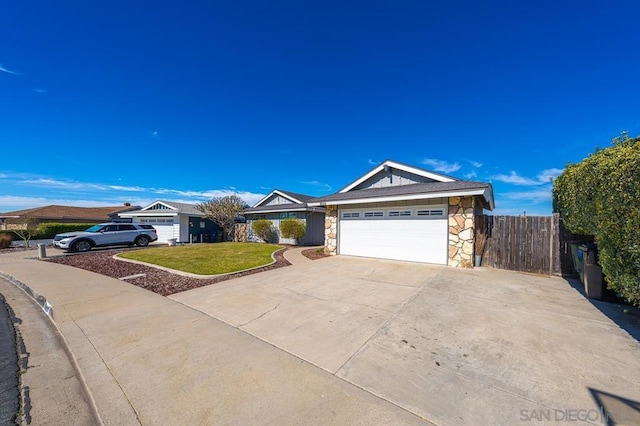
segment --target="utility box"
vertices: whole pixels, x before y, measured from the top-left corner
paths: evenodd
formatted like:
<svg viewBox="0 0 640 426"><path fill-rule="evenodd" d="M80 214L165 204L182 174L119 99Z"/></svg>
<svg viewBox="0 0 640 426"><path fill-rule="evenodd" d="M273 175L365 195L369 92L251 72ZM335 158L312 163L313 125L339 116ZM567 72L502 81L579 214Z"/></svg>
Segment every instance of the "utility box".
<svg viewBox="0 0 640 426"><path fill-rule="evenodd" d="M585 287L585 291L588 297L597 300L602 300L604 291L604 283L602 269L597 262L597 248L595 244L591 243L591 244L581 244L578 249L583 253L583 282Z"/></svg>

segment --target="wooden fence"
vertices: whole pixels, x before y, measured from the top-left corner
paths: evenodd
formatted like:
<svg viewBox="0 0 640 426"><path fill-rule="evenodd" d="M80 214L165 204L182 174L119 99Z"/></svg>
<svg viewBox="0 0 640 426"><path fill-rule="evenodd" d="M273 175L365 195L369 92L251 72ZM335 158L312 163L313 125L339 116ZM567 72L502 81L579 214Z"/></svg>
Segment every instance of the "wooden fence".
<svg viewBox="0 0 640 426"><path fill-rule="evenodd" d="M482 262L483 266L533 273L553 275L570 275L574 272L570 247L570 243L579 243L593 241L590 237L576 236L564 228L558 214L551 216L478 216L476 222L478 231L485 232L488 237Z"/></svg>

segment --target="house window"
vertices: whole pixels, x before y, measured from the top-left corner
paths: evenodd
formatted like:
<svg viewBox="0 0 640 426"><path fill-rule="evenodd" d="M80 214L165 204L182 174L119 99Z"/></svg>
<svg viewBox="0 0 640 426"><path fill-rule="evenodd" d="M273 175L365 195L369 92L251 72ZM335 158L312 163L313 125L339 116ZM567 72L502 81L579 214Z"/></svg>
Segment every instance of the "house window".
<svg viewBox="0 0 640 426"><path fill-rule="evenodd" d="M443 216L444 214L444 210L442 209L430 209L426 210L418 210L417 212L417 216Z"/></svg>
<svg viewBox="0 0 640 426"><path fill-rule="evenodd" d="M380 211L368 211L370 212L365 212L364 215L365 218L375 218L382 217L384 216L384 212Z"/></svg>
<svg viewBox="0 0 640 426"><path fill-rule="evenodd" d="M267 215L265 214L260 214L256 216L256 219L259 220L263 219L267 219Z"/></svg>
<svg viewBox="0 0 640 426"><path fill-rule="evenodd" d="M412 214L411 210L406 210L402 211L389 211L388 216L391 217L408 217L412 216Z"/></svg>
<svg viewBox="0 0 640 426"><path fill-rule="evenodd" d="M342 215L343 218L359 218L360 216L360 212L344 212Z"/></svg>
<svg viewBox="0 0 640 426"><path fill-rule="evenodd" d="M200 228L204 229L205 227L205 223L206 222L202 221L200 223Z"/></svg>
<svg viewBox="0 0 640 426"><path fill-rule="evenodd" d="M293 212L289 213L285 212L281 212L283 213L280 213L280 219L295 218L297 217L297 213Z"/></svg>

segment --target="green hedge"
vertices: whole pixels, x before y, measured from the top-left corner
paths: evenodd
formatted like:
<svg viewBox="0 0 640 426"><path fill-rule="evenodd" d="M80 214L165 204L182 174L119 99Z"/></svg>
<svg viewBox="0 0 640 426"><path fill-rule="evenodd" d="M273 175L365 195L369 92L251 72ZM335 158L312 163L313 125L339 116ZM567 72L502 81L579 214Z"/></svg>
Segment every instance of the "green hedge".
<svg viewBox="0 0 640 426"><path fill-rule="evenodd" d="M608 286L630 302L640 305L640 221L640 141L640 137L630 138L625 134L613 140L613 146L597 151L578 164L569 164L554 183L554 209L560 213L567 228L576 234L593 235L599 251L599 262L607 279Z"/></svg>
<svg viewBox="0 0 640 426"><path fill-rule="evenodd" d="M41 223L38 227L32 234L32 239L52 239L56 234L73 231L79 231L84 230L94 225L90 223ZM14 240L19 240L21 239L15 232L8 230L0 230L0 235L8 235Z"/></svg>

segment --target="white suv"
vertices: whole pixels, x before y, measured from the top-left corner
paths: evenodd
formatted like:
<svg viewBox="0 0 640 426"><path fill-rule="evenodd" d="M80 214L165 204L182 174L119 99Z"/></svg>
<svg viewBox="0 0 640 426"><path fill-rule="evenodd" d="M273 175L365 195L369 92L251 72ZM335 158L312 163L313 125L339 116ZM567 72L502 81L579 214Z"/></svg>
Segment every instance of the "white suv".
<svg viewBox="0 0 640 426"><path fill-rule="evenodd" d="M158 239L155 228L152 225L128 223L102 223L91 227L83 231L68 232L56 235L53 243L55 247L69 251L80 252L90 251L92 247L98 247L122 245L145 247L150 243Z"/></svg>

